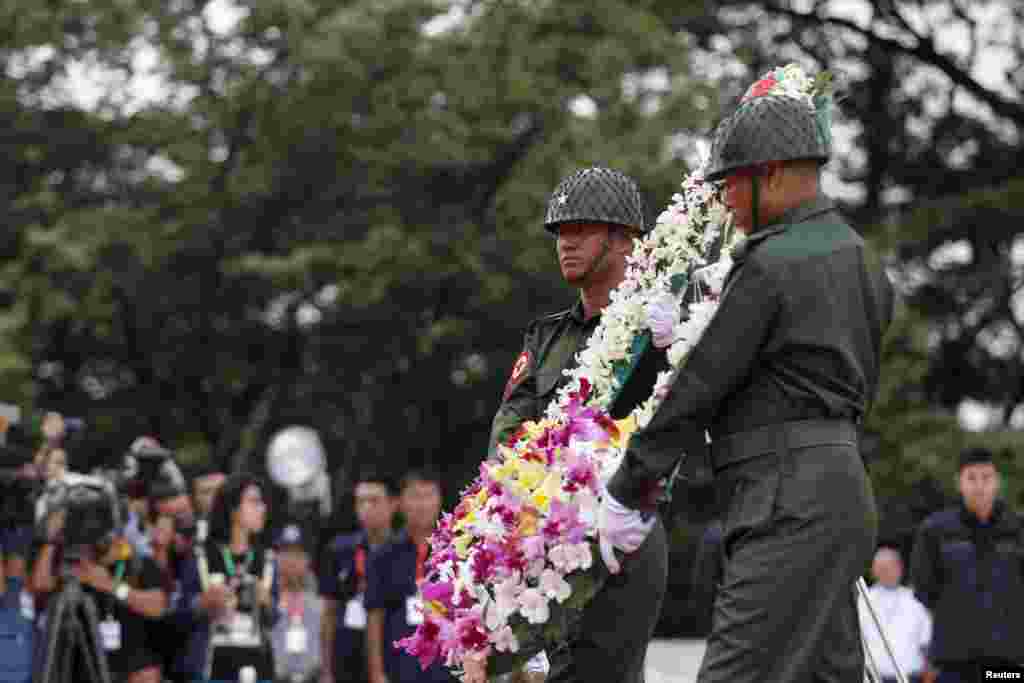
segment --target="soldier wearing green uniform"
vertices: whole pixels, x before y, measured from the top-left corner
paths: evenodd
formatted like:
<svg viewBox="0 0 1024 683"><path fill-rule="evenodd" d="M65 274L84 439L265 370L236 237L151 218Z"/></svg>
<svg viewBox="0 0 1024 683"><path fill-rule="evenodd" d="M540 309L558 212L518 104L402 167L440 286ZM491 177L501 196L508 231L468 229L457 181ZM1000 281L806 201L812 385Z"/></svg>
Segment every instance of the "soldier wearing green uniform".
<svg viewBox="0 0 1024 683"><path fill-rule="evenodd" d="M702 683L769 681L776 683L823 681L863 683L864 665L855 599L855 582L867 568L875 548L878 513L858 448L859 426L878 385L881 340L892 316L892 290L882 270L869 259L864 242L819 190L819 170L830 154L827 121L811 100L771 91L771 81L752 87L736 111L715 132L707 178L725 181L725 202L733 209L737 227L749 236L736 249L719 308L654 418L631 438L624 461L609 484L609 492L627 508L637 506L649 483L673 469L681 451L691 456L707 448L706 433L711 433L711 459L724 506L723 573L715 600L711 632L698 680Z"/></svg>
<svg viewBox="0 0 1024 683"><path fill-rule="evenodd" d="M566 282L580 291L580 300L571 309L536 319L527 328L523 349L514 365L492 427L491 450L508 439L524 422L540 419L566 378L562 371L573 367L576 353L582 350L599 323L601 311L608 303L610 294L624 279L626 258L632 250L632 239L646 231L640 194L634 181L624 174L605 168L587 168L564 179L551 196L544 227L556 237L559 263ZM651 515L648 536L588 606L566 647L550 654L551 670L547 680L562 683L641 683L647 646L659 615L667 578L667 546L664 526ZM623 402L645 400L653 386L653 374L644 373L651 380L647 389L622 394L613 409L613 415L630 413L633 407ZM659 362L653 357L644 367Z"/></svg>

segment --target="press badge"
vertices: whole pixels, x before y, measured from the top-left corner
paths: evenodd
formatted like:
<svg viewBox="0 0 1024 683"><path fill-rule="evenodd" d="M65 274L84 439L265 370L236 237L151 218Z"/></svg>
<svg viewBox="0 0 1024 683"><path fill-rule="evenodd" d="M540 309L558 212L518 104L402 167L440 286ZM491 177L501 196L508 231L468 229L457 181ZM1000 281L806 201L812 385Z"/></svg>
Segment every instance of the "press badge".
<svg viewBox="0 0 1024 683"><path fill-rule="evenodd" d="M34 600L31 594L26 591L22 591L20 598L20 608L22 617L29 621L34 621L36 616Z"/></svg>
<svg viewBox="0 0 1024 683"><path fill-rule="evenodd" d="M407 597L406 604L406 621L408 625L413 626L422 624L424 622L422 598L418 594Z"/></svg>
<svg viewBox="0 0 1024 683"><path fill-rule="evenodd" d="M233 643L238 646L251 646L259 644L259 634L257 630L255 621L251 615L242 613L236 613L230 625L230 636Z"/></svg>
<svg viewBox="0 0 1024 683"><path fill-rule="evenodd" d="M348 601L346 605L344 619L344 627L355 630L365 630L367 625L367 614L363 602L363 595L359 594Z"/></svg>
<svg viewBox="0 0 1024 683"><path fill-rule="evenodd" d="M122 645L122 639L121 624L117 621L109 618L99 623L100 638L104 650L110 652L119 651Z"/></svg>
<svg viewBox="0 0 1024 683"><path fill-rule="evenodd" d="M305 654L308 648L307 635L304 625L300 620L292 622L286 632L285 641L285 649L288 654Z"/></svg>

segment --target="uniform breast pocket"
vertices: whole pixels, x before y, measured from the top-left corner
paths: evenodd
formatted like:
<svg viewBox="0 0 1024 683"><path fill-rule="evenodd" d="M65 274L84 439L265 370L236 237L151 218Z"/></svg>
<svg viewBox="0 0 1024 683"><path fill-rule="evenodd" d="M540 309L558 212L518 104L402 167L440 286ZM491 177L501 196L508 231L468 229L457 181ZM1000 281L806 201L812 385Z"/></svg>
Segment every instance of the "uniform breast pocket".
<svg viewBox="0 0 1024 683"><path fill-rule="evenodd" d="M546 408L550 399L553 398L560 383L564 378L560 369L543 369L538 371L536 376L537 396L542 408Z"/></svg>

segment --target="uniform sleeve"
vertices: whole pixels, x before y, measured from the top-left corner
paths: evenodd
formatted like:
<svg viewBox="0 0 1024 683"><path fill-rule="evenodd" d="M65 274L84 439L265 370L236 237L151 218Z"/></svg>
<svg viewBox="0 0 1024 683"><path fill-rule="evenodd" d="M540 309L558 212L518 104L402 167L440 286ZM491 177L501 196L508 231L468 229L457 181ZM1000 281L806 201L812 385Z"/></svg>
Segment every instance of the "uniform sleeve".
<svg viewBox="0 0 1024 683"><path fill-rule="evenodd" d="M366 610L377 609L384 609L388 607L389 599L392 589L389 579L389 570L388 553L383 548L371 552L367 564L367 587L364 602Z"/></svg>
<svg viewBox="0 0 1024 683"><path fill-rule="evenodd" d="M716 313L690 354L667 396L647 426L631 437L625 458L609 484L609 491L620 503L635 508L641 507L650 489L657 481L671 472L679 458L686 454L695 456L706 450L705 432L723 400L747 379L767 338L781 306L781 295L774 278L752 259L741 264Z"/></svg>
<svg viewBox="0 0 1024 683"><path fill-rule="evenodd" d="M917 598L928 610L933 610L941 594L938 540L933 532L931 525L925 523L920 526L914 545L910 567L910 582Z"/></svg>
<svg viewBox="0 0 1024 683"><path fill-rule="evenodd" d="M523 349L514 364L505 388L500 406L493 420L488 450L489 456L493 456L498 446L508 440L524 422L535 420L540 417L536 372L536 340L535 327L531 326L525 336Z"/></svg>

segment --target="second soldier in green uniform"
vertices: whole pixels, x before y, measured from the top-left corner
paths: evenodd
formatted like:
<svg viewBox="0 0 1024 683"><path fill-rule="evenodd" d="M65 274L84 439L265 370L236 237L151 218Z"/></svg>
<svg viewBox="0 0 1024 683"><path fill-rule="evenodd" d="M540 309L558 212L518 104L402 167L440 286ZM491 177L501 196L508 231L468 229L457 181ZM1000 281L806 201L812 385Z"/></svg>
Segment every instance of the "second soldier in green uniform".
<svg viewBox="0 0 1024 683"><path fill-rule="evenodd" d="M602 309L609 303L609 294L624 280L627 256L632 252L634 238L646 233L641 197L635 181L620 172L604 168L586 168L563 180L551 197L545 219L545 228L556 237L558 259L565 282L580 292L580 300L568 310L538 318L528 326L523 349L515 363L492 427L491 451L514 434L523 422L539 419L567 378L562 371L573 367L575 355L582 350L599 322ZM562 683L601 681L605 683L642 683L646 650L660 612L667 576L667 547L665 530L660 521L654 521L651 533L589 605L566 647L551 654L551 671L547 680ZM613 413L627 414L633 406L613 406ZM640 401L650 394L641 390L636 392Z"/></svg>

